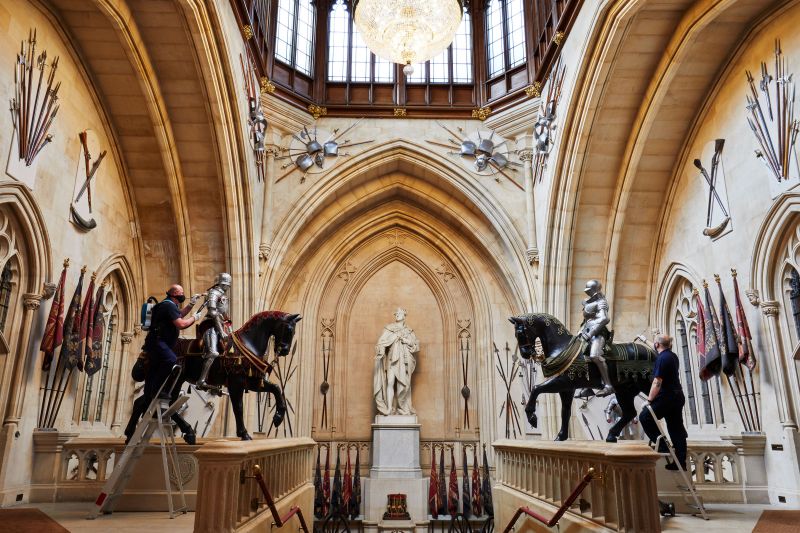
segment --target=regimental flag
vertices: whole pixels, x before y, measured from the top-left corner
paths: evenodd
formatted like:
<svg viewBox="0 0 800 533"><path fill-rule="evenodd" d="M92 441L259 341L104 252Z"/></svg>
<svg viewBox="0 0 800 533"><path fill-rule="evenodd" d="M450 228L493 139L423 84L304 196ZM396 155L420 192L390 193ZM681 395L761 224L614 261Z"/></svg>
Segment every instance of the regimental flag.
<svg viewBox="0 0 800 533"><path fill-rule="evenodd" d="M102 350L103 338L105 331L105 317L102 311L102 302L105 292L104 288L101 286L97 288L97 293L93 309L93 314L90 331L87 335L85 343L85 372L90 376L99 371L102 365Z"/></svg>
<svg viewBox="0 0 800 533"><path fill-rule="evenodd" d="M348 515L350 511L350 504L352 493L352 472L351 468L349 448L346 448L346 464L343 482L342 505L342 510L343 514Z"/></svg>
<svg viewBox="0 0 800 533"><path fill-rule="evenodd" d="M459 505L459 493L457 475L453 448L451 448L451 466L448 491L448 512L451 517L455 516L458 512Z"/></svg>
<svg viewBox="0 0 800 533"><path fill-rule="evenodd" d="M323 493L323 516L327 516L329 514L330 506L330 499L331 495L330 490L330 443L326 447L326 454L325 469L323 475L322 491Z"/></svg>
<svg viewBox="0 0 800 533"><path fill-rule="evenodd" d="M471 511L471 500L470 479L468 471L466 448L462 444L462 513L465 518L469 518Z"/></svg>
<svg viewBox="0 0 800 533"><path fill-rule="evenodd" d="M340 512L342 508L342 477L340 463L340 454L337 447L336 456L336 462L331 500L331 513L335 514Z"/></svg>
<svg viewBox="0 0 800 533"><path fill-rule="evenodd" d="M489 516L494 516L493 509L493 504L490 477L490 473L485 446L484 444L483 453L483 468L482 493L483 506L485 513Z"/></svg>
<svg viewBox="0 0 800 533"><path fill-rule="evenodd" d="M324 501L322 487L320 456L321 451L318 446L318 452L316 462L314 477L314 515L318 518L322 518L325 516L324 509Z"/></svg>
<svg viewBox="0 0 800 533"><path fill-rule="evenodd" d="M722 355L722 369L725 374L729 376L733 375L736 371L739 355L739 344L736 331L733 320L722 289L719 276L714 276L719 289L720 301L720 316L718 336L718 341L720 345L720 352Z"/></svg>
<svg viewBox="0 0 800 533"><path fill-rule="evenodd" d="M68 261L65 261L58 285L56 289L40 347L40 349L44 354L42 365L42 371L45 372L49 371L55 354L55 350L61 345L63 340L64 312L64 287L66 279L66 274L68 266Z"/></svg>
<svg viewBox="0 0 800 533"><path fill-rule="evenodd" d="M722 365L722 360L717 339L718 325L718 321L708 287L707 283L704 281L704 295L706 303L703 316L705 339L704 351L705 355L704 365L700 368L700 378L705 381L715 376L719 375Z"/></svg>
<svg viewBox="0 0 800 533"><path fill-rule="evenodd" d="M473 460L472 483L472 514L479 518L483 514L481 498L481 482L477 454L477 443L473 449Z"/></svg>
<svg viewBox="0 0 800 533"><path fill-rule="evenodd" d="M91 348L91 341L94 315L94 292L96 273L93 273L81 308L79 335L78 354L81 360L78 366L80 370L84 368L84 360L86 353L85 346L90 352Z"/></svg>
<svg viewBox="0 0 800 533"><path fill-rule="evenodd" d="M82 286L85 268L81 272L78 283L66 314L64 322L64 341L61 348L60 357L65 359L65 368L72 369L77 366L79 370L82 370L82 353L80 349L81 299L82 293Z"/></svg>
<svg viewBox="0 0 800 533"><path fill-rule="evenodd" d="M437 502L438 514L445 515L448 513L447 485L445 476L444 453L444 445L440 448L439 467L439 474L438 478L439 480L438 487Z"/></svg>
<svg viewBox="0 0 800 533"><path fill-rule="evenodd" d="M706 334L705 319L705 311L698 289L694 289L693 294L696 299L697 309L696 343L696 349L699 360L699 368L705 368L706 357L705 338Z"/></svg>
<svg viewBox="0 0 800 533"><path fill-rule="evenodd" d="M752 338L744 309L741 301L737 278L734 270L733 273L733 280L735 295L736 312L739 343L739 361L746 366L751 371L755 368L756 364L755 354L753 349Z"/></svg>
<svg viewBox="0 0 800 533"><path fill-rule="evenodd" d="M432 443L431 448L431 467L429 483L428 507L430 515L434 518L438 518L438 506L437 502L438 488L438 476L436 468L436 459L435 450Z"/></svg>
<svg viewBox="0 0 800 533"><path fill-rule="evenodd" d="M360 515L361 499L362 490L361 489L360 466L360 454L359 445L356 448L356 457L353 481L353 488L349 511L352 519L356 519Z"/></svg>

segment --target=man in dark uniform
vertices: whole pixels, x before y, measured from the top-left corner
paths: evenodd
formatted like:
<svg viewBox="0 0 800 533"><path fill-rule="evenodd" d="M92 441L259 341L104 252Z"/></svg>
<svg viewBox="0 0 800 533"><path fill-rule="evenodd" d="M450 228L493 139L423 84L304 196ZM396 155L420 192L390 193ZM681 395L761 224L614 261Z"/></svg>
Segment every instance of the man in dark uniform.
<svg viewBox="0 0 800 533"><path fill-rule="evenodd" d="M168 377L177 360L174 349L179 336L179 331L187 328L199 320L200 316L199 312L188 318L184 318L196 303L201 295L195 295L190 298L189 304L182 308L178 308L185 300L184 289L177 284L170 287L166 294L166 298L154 306L152 312L151 325L145 340L144 349L150 356L149 372L145 379L144 394L136 399L133 406L133 413L124 432L127 444L134 432L139 419L146 410L158 390ZM177 414L172 417L178 425L187 443L195 444L195 435L193 429ZM162 396L171 400L168 391L163 391Z"/></svg>
<svg viewBox="0 0 800 533"><path fill-rule="evenodd" d="M151 357L149 373L145 381L144 396L150 401L156 393L161 385L169 376L171 370L176 363L177 357L173 351L179 336L179 331L189 327L199 320L200 316L199 312L188 318L184 318L191 310L199 296L193 296L187 305L182 308L178 307L185 301L184 289L177 284L170 287L167 293L167 297L153 308L151 325L145 340L144 348Z"/></svg>
<svg viewBox="0 0 800 533"><path fill-rule="evenodd" d="M651 407L657 418L665 418L668 432L675 450L676 455L682 469L686 471L687 439L688 435L683 422L683 407L686 402L679 378L679 360L676 354L671 351L672 339L669 335L658 335L655 340L654 347L658 353L654 367L654 378L648 398ZM655 443L660 434L656 422L646 408L639 414L639 420L643 429L651 441ZM662 440L659 447L658 453L667 453L668 449ZM678 465L670 463L665 467L670 470L678 470Z"/></svg>

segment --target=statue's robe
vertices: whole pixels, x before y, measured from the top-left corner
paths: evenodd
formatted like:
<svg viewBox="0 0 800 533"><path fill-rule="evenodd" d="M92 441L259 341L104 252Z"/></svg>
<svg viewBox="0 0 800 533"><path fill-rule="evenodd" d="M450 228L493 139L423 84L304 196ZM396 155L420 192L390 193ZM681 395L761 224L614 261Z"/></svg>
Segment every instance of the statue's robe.
<svg viewBox="0 0 800 533"><path fill-rule="evenodd" d="M385 415L395 414L406 415L415 414L411 401L411 376L414 371L416 364L413 354L419 352L419 342L413 331L404 325L394 323L386 326L376 345L376 353L379 357L375 360L374 383L374 394L377 408L379 413ZM388 404L388 383L391 376L395 379L396 394L394 395L397 406L397 412L392 412L393 406Z"/></svg>

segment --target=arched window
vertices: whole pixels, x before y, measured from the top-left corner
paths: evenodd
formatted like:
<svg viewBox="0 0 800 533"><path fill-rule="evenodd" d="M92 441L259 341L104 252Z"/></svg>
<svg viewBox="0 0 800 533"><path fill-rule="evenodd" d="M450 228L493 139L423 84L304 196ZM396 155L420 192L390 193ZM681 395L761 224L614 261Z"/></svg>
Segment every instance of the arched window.
<svg viewBox="0 0 800 533"><path fill-rule="evenodd" d="M497 76L510 69L526 62L525 27L523 5L523 0L489 0L486 5L486 34L488 69L489 79Z"/></svg>
<svg viewBox="0 0 800 533"><path fill-rule="evenodd" d="M332 5L328 22L328 59L327 80L337 82L376 83L394 83L394 65L389 61L375 56L365 44L357 28L352 21L347 3L343 0L337 0Z"/></svg>
<svg viewBox="0 0 800 533"><path fill-rule="evenodd" d="M312 0L279 0L278 5L275 47L275 58L285 64L308 76L312 76L313 58L313 42L315 23L315 9Z"/></svg>
<svg viewBox="0 0 800 533"><path fill-rule="evenodd" d="M107 322L104 340L102 364L101 370L98 372L100 379L97 395L97 403L95 417L95 421L101 421L102 419L108 384L110 362L113 357L114 346L116 346L116 337L115 337L118 319L116 313L112 313Z"/></svg>
<svg viewBox="0 0 800 533"><path fill-rule="evenodd" d="M10 261L7 261L0 275L0 331L5 332L5 328L9 312L10 305L13 286L12 283L12 271Z"/></svg>
<svg viewBox="0 0 800 533"><path fill-rule="evenodd" d="M679 344L682 358L684 378L686 386L686 400L689 410L691 424L698 424L697 408L695 394L693 370L691 362L691 355L685 323L681 316L677 322L677 328Z"/></svg>

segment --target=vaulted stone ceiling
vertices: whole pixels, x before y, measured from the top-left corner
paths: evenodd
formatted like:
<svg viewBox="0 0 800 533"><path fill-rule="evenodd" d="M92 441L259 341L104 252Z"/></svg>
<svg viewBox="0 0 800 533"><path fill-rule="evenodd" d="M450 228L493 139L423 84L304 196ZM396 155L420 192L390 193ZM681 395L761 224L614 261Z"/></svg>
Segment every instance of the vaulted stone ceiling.
<svg viewBox="0 0 800 533"><path fill-rule="evenodd" d="M135 206L141 241L148 293L160 293L167 284L182 280L198 291L211 282L215 273L228 268L225 238L225 202L212 109L201 67L201 58L190 30L198 23L189 19L197 10L173 0L48 0L44 5L60 25L83 62L116 138Z"/></svg>
<svg viewBox="0 0 800 533"><path fill-rule="evenodd" d="M547 305L558 314L575 316L585 280L597 277L607 280L607 292L612 304L617 329L633 335L647 327L656 245L665 211L669 209L669 192L694 125L721 72L746 36L758 22L786 2L755 0L659 0L628 0L609 3L597 25L591 49L585 60L565 128L566 144L562 151L554 206L557 210L550 227L567 229L552 233L555 243L549 250L549 270L546 274ZM570 286L565 288L556 280L565 278Z"/></svg>

